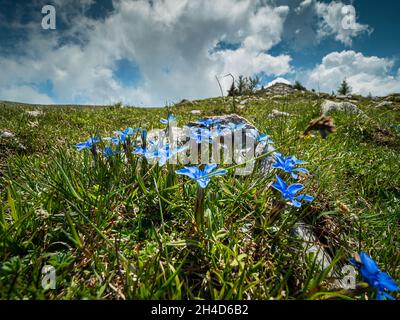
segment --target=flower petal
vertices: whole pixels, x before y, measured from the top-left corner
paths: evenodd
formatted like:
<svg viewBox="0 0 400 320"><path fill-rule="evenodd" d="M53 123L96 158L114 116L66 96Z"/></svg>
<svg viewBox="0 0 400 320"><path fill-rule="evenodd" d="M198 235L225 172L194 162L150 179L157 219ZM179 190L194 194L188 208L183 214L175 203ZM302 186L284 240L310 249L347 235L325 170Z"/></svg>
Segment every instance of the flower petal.
<svg viewBox="0 0 400 320"><path fill-rule="evenodd" d="M396 299L387 293L383 291L381 291L381 295L382 294L387 298L391 300L396 300Z"/></svg>
<svg viewBox="0 0 400 320"><path fill-rule="evenodd" d="M161 156L160 157L158 163L158 164L160 167L165 165L168 160L169 159L165 156L163 155Z"/></svg>
<svg viewBox="0 0 400 320"><path fill-rule="evenodd" d="M298 179L299 176L293 172L291 172L291 176L295 179Z"/></svg>
<svg viewBox="0 0 400 320"><path fill-rule="evenodd" d="M384 272L380 272L378 275L378 280L381 286L388 290L389 291L396 291L400 290L400 288L397 284L388 274Z"/></svg>
<svg viewBox="0 0 400 320"><path fill-rule="evenodd" d="M292 203L294 207L299 208L301 207L301 203L295 200L292 200Z"/></svg>
<svg viewBox="0 0 400 320"><path fill-rule="evenodd" d="M178 174L185 175L192 179L196 179L197 178L196 171L192 168L198 169L196 170L201 171L196 167L185 167L182 169L174 171Z"/></svg>
<svg viewBox="0 0 400 320"><path fill-rule="evenodd" d="M271 186L283 194L284 192L284 191L279 184L272 184Z"/></svg>
<svg viewBox="0 0 400 320"><path fill-rule="evenodd" d="M276 177L277 184L279 187L278 191L279 190L285 190L287 189L287 185L277 174Z"/></svg>
<svg viewBox="0 0 400 320"><path fill-rule="evenodd" d="M145 150L144 149L140 147L136 147L133 151L134 154L143 155L145 154Z"/></svg>
<svg viewBox="0 0 400 320"><path fill-rule="evenodd" d="M86 142L81 142L83 143L79 143L74 146L76 147L78 151L80 151L86 148L88 148L88 146Z"/></svg>
<svg viewBox="0 0 400 320"><path fill-rule="evenodd" d="M296 183L291 185L287 188L288 192L289 192L293 195L300 191L304 189L304 185L303 185L299 183Z"/></svg>
<svg viewBox="0 0 400 320"><path fill-rule="evenodd" d="M314 197L309 195L301 194L303 195L299 195L295 197L297 200L302 201L312 202L314 199Z"/></svg>
<svg viewBox="0 0 400 320"><path fill-rule="evenodd" d="M350 258L349 261L353 266L358 267L359 267L359 263L353 258Z"/></svg>
<svg viewBox="0 0 400 320"><path fill-rule="evenodd" d="M385 300L384 296L383 295L384 292L382 291L377 291L376 295L376 299L379 300Z"/></svg>
<svg viewBox="0 0 400 320"><path fill-rule="evenodd" d="M207 164L204 169L203 171L205 175L207 175L211 173L217 166L218 165L214 163L212 164Z"/></svg>
<svg viewBox="0 0 400 320"><path fill-rule="evenodd" d="M285 167L282 165L278 163L275 163L271 165L273 166L271 167L275 168L280 169L285 171Z"/></svg>
<svg viewBox="0 0 400 320"><path fill-rule="evenodd" d="M362 268L363 268L369 273L374 274L380 272L380 270L378 266L374 260L366 253L365 252L361 252L359 255L362 263Z"/></svg>
<svg viewBox="0 0 400 320"><path fill-rule="evenodd" d="M208 183L210 182L210 178L199 178L201 179L197 179L197 184L198 182L199 187L203 188L203 189L207 187Z"/></svg>
<svg viewBox="0 0 400 320"><path fill-rule="evenodd" d="M310 172L306 169L302 168L295 168L291 171L299 172L306 173Z"/></svg>

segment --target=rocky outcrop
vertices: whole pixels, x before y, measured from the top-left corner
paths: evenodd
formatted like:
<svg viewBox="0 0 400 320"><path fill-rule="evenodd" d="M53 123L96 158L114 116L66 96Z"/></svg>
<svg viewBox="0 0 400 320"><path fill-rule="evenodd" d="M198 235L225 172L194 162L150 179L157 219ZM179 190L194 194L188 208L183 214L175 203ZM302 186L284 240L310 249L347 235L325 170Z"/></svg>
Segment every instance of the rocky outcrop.
<svg viewBox="0 0 400 320"><path fill-rule="evenodd" d="M393 106L393 102L391 101L383 101L381 102L374 107L379 108L389 107Z"/></svg>
<svg viewBox="0 0 400 320"><path fill-rule="evenodd" d="M190 105L195 104L191 101L186 99L182 99L182 100L175 104L178 105L188 105L188 104Z"/></svg>
<svg viewBox="0 0 400 320"><path fill-rule="evenodd" d="M326 116L332 113L333 112L346 112L354 114L364 114L356 105L349 102L335 102L330 100L326 100L322 103L321 108L321 112L323 113L321 114Z"/></svg>
<svg viewBox="0 0 400 320"><path fill-rule="evenodd" d="M266 94L277 95L283 95L292 94L296 92L297 90L292 87L291 85L283 83L275 83L275 84L271 86L261 90L259 91Z"/></svg>

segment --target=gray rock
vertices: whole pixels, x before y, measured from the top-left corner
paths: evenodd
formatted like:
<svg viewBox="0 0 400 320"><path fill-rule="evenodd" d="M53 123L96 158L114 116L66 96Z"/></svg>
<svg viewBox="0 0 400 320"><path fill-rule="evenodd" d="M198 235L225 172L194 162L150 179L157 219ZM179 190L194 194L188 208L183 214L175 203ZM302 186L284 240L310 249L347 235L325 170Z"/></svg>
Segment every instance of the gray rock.
<svg viewBox="0 0 400 320"><path fill-rule="evenodd" d="M259 143L256 148L256 157L260 156L264 154L268 154L267 155L261 158L259 163L261 175L265 175L269 173L273 169L272 165L276 162L275 159L275 149L272 144L264 143Z"/></svg>
<svg viewBox="0 0 400 320"><path fill-rule="evenodd" d="M28 111L26 112L28 116L35 117L41 116L43 113L44 112L37 110L33 110L35 111Z"/></svg>
<svg viewBox="0 0 400 320"><path fill-rule="evenodd" d="M315 264L320 272L328 269L332 263L332 258L327 252L318 240L311 226L303 222L298 222L292 227L291 232L292 236L297 239L301 241L300 253L302 253L301 258L302 262L305 263L311 254L315 260ZM337 266L333 266L331 270L328 271L327 277L336 278L334 282L329 284L330 289L339 289L346 288L347 285L341 274L337 268Z"/></svg>
<svg viewBox="0 0 400 320"><path fill-rule="evenodd" d="M333 112L338 111L351 113L356 114L364 114L356 105L349 102L340 102L340 103L329 100L325 100L321 105L321 109L322 115L328 115Z"/></svg>
<svg viewBox="0 0 400 320"><path fill-rule="evenodd" d="M199 110L191 110L190 113L196 115L200 115L202 112Z"/></svg>
<svg viewBox="0 0 400 320"><path fill-rule="evenodd" d="M270 118L285 117L291 116L291 114L274 109L270 112L272 113L268 116Z"/></svg>
<svg viewBox="0 0 400 320"><path fill-rule="evenodd" d="M393 105L393 102L391 101L383 101L381 102L375 106L376 108L389 107Z"/></svg>
<svg viewBox="0 0 400 320"><path fill-rule="evenodd" d="M12 138L16 136L13 133L6 130L0 133L0 138Z"/></svg>
<svg viewBox="0 0 400 320"><path fill-rule="evenodd" d="M313 254L315 255L316 263L319 267L320 270L325 270L331 265L332 259L319 242L313 232L312 227L308 225L303 222L299 222L294 225L291 231L293 236L298 239L301 240L302 250L304 254L303 258L306 259L307 255Z"/></svg>

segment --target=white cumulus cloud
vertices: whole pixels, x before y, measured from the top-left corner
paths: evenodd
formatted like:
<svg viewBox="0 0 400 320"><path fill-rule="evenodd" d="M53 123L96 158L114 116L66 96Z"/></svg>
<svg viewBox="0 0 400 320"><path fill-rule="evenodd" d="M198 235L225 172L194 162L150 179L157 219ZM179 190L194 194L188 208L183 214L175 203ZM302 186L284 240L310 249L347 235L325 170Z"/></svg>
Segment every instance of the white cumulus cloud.
<svg viewBox="0 0 400 320"><path fill-rule="evenodd" d="M324 38L332 35L336 40L341 42L348 46L352 46L352 39L365 32L369 33L373 31L367 24L361 24L357 22L357 13L354 6L345 5L341 2L333 1L329 3L321 2L316 1L315 4L315 9L317 14L321 19L319 23L318 36L320 38Z"/></svg>
<svg viewBox="0 0 400 320"><path fill-rule="evenodd" d="M307 87L316 89L320 87L321 91L330 92L337 89L341 81L346 78L352 89L353 93L367 95L370 93L373 95L385 95L396 92L400 92L400 74L391 71L395 62L391 59L374 56L366 56L361 53L350 50L349 51L333 52L325 56L322 60L321 64L317 65L314 69L307 72L302 75L301 80L305 83Z"/></svg>

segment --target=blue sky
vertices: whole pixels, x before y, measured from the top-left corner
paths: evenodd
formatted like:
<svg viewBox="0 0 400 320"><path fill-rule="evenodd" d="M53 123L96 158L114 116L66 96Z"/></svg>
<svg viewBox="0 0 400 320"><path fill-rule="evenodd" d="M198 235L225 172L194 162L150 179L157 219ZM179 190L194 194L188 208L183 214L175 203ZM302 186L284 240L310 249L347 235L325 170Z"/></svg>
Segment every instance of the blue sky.
<svg viewBox="0 0 400 320"><path fill-rule="evenodd" d="M400 43L398 39L400 2L393 0L324 1L320 0L175 0L136 0L82 0L30 1L0 0L0 99L34 103L108 104L118 102L139 106L159 106L185 99L203 98L220 94L215 77L219 78L224 88L228 89L231 81L225 74L252 76L261 73L264 86L276 79L292 82L298 80L307 87L329 92L335 90L342 79L347 78L355 93L382 95L400 91ZM42 7L47 4L53 5L56 11L56 30L42 30ZM350 5L355 9L355 18L347 26L342 23L349 15L343 8Z"/></svg>

